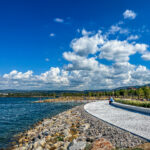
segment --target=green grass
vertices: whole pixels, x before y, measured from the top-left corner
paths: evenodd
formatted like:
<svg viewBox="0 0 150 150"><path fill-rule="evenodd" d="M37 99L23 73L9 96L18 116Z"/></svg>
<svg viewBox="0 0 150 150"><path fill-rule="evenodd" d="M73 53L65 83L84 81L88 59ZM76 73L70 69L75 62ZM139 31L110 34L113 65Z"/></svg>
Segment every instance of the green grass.
<svg viewBox="0 0 150 150"><path fill-rule="evenodd" d="M64 141L64 138L60 136L58 136L57 139L59 141Z"/></svg>
<svg viewBox="0 0 150 150"><path fill-rule="evenodd" d="M141 107L150 108L150 101L145 101L131 100L125 100L115 99L115 102L126 104L131 105L137 106Z"/></svg>

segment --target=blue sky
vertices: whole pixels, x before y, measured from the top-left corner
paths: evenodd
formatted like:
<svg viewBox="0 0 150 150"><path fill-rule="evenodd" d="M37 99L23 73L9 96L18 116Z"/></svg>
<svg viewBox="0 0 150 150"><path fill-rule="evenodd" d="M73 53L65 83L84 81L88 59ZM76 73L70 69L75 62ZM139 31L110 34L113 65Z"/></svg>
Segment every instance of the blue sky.
<svg viewBox="0 0 150 150"><path fill-rule="evenodd" d="M144 77L139 75L135 77L135 72L142 68L145 72L146 75L149 75L150 63L149 43L150 31L150 17L149 8L150 2L146 0L85 0L19 0L6 0L0 2L0 53L0 78L1 88L20 88L24 85L24 89L62 89L91 89L91 87L95 89L107 88L114 88L122 85L141 84L149 83L149 76ZM129 68L125 73L114 70L115 66L119 64L119 69L128 65L124 63L128 63ZM112 77L105 73L102 77L102 65L107 68L107 72L112 72ZM125 46L125 48L121 49L121 55L119 49L114 51L111 46ZM97 81L93 82L93 77L95 72L99 72L100 75L97 77ZM103 38L104 42L102 43L95 40L101 40L95 38L96 35ZM92 47L95 43L96 41L97 43L96 47ZM105 81L105 83L97 82L101 80ZM117 78L118 84L114 85ZM97 64L98 66L97 70L94 69ZM124 77L126 72L127 75L126 80ZM62 74L65 70L67 75ZM140 50L138 45L135 44L140 44ZM83 42L86 38L87 42ZM137 84L137 80L141 81ZM90 48L95 51L89 50ZM82 66L79 64L85 64ZM46 73L51 75L45 75ZM51 80L53 77L54 81Z"/></svg>

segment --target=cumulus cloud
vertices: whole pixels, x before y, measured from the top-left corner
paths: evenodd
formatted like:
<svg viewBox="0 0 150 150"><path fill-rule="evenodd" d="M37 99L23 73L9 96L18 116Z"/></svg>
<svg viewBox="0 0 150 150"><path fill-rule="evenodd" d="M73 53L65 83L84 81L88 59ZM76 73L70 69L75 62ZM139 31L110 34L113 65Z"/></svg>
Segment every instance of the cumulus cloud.
<svg viewBox="0 0 150 150"><path fill-rule="evenodd" d="M118 25L112 25L109 30L107 34L109 35L110 34L114 34L118 32L118 33L123 34L128 34L129 33L128 29L125 29L121 27L117 24Z"/></svg>
<svg viewBox="0 0 150 150"><path fill-rule="evenodd" d="M138 85L145 84L149 83L150 75L150 70L143 66L139 66L133 65L129 63L129 57L134 54L139 53L141 54L143 59L149 60L149 53L147 49L149 45L133 42L135 43L130 43L126 40L121 41L116 39L112 40L107 39L100 31L94 35L83 35L79 38L72 41L71 43L72 51L67 51L63 53L63 58L69 62L61 69L58 67L52 67L47 71L38 75L34 75L32 71L28 71L24 73L14 70L9 73L4 75L0 77L0 89L4 88L31 89L47 89L51 90L66 89L82 90L95 89L106 89L119 87L123 86ZM101 59L111 60L115 62L110 65L106 65L101 63Z"/></svg>
<svg viewBox="0 0 150 150"><path fill-rule="evenodd" d="M141 58L148 61L150 60L150 53L148 49L149 46L145 43L139 43L135 40L140 37L131 33L130 36L126 37L126 33L128 33L128 30L121 27L122 22L120 22L115 25L113 25L105 32L100 30L96 33L97 32L87 31L86 29L80 30L78 28L77 32L81 33L80 38L75 38L70 42L70 46L71 50L63 52L63 57L68 63L60 68L61 67L51 67L49 70L37 75L36 75L30 70L26 72L21 72L14 70L9 73L0 76L0 89L8 88L25 89L37 89L60 90L68 89L77 90L102 89L107 89L125 86L141 85L145 84L150 83L150 70L146 66L138 65L134 65L129 62L130 56L136 54L136 53L140 54ZM134 19L137 15L132 11L127 9L124 13L124 18L127 19L127 18ZM61 23L65 21L59 18L55 18L55 21ZM120 34L124 34L125 38L118 38L114 36L120 36ZM110 60L109 65L107 63L103 63L103 58L106 62ZM47 57L44 61L50 61ZM113 38L108 35L112 34Z"/></svg>
<svg viewBox="0 0 150 150"><path fill-rule="evenodd" d="M96 59L92 57L91 58L87 58L82 56L76 55L75 53L69 52L64 52L63 55L64 58L70 62L72 63L70 65L69 63L66 67L67 70L93 70L98 67L98 61L94 60Z"/></svg>
<svg viewBox="0 0 150 150"><path fill-rule="evenodd" d="M141 55L142 59L149 61L150 59L150 52L145 52L142 56Z"/></svg>
<svg viewBox="0 0 150 150"><path fill-rule="evenodd" d="M65 21L61 18L55 18L54 21L59 23L63 23Z"/></svg>
<svg viewBox="0 0 150 150"><path fill-rule="evenodd" d="M31 78L33 73L31 70L28 71L24 73L20 72L16 71L18 70L14 70L12 71L8 74L4 74L3 77L3 78L7 79L11 78L12 79L21 79L25 80Z"/></svg>
<svg viewBox="0 0 150 150"><path fill-rule="evenodd" d="M139 36L137 35L131 35L126 39L129 40L135 40L139 39Z"/></svg>
<svg viewBox="0 0 150 150"><path fill-rule="evenodd" d="M110 40L105 43L104 44L100 49L100 56L99 54L100 59L105 58L103 59L112 60L118 62L125 62L129 61L129 56L134 54L138 52L141 53L142 53L147 50L148 45L144 44L133 44L129 43L126 41L112 40Z"/></svg>
<svg viewBox="0 0 150 150"><path fill-rule="evenodd" d="M134 11L130 10L127 9L123 14L125 20L126 19L135 19L136 15L136 13Z"/></svg>
<svg viewBox="0 0 150 150"><path fill-rule="evenodd" d="M57 67L55 69L54 67L50 68L50 70L40 74L41 75L33 75L32 72L26 72L24 73L16 71L13 71L7 74L0 78L0 88L6 88L27 89L47 89L51 90L66 89L83 90L90 89L106 89L119 87L124 86L136 85L140 85L149 83L150 74L150 70L148 69L144 66L136 66L131 64L127 62L122 63L120 62L115 63L110 66L109 66L95 62L94 58L92 58L90 62L89 62L85 62L85 64L79 64L80 70L78 70L78 65L76 70L74 65L74 70L71 70L61 69ZM91 66L90 69L86 67L88 66L87 63Z"/></svg>
<svg viewBox="0 0 150 150"><path fill-rule="evenodd" d="M4 74L0 81L1 85L0 86L1 90L3 88L9 88L26 89L42 89L40 88L49 89L58 89L62 87L67 87L68 85L68 72L62 69L61 71L57 66L56 68L52 67L51 66L50 70L40 74L41 75L33 75L33 73L32 71L28 71L24 73L14 70L7 74ZM1 82L4 81L3 83Z"/></svg>
<svg viewBox="0 0 150 150"><path fill-rule="evenodd" d="M98 50L99 52L99 45L103 44L104 42L104 37L102 36L100 30L98 33L92 36L88 36L87 34L85 35L84 33L83 37L77 39L73 39L71 43L71 47L74 51L76 53L80 55L81 56L87 56L89 54L95 54Z"/></svg>
<svg viewBox="0 0 150 150"><path fill-rule="evenodd" d="M82 31L82 35L84 36L88 36L89 35L93 33L90 31L86 31L84 28Z"/></svg>
<svg viewBox="0 0 150 150"><path fill-rule="evenodd" d="M47 72L40 74L42 75L37 76L37 78L41 81L43 81L48 84L54 84L58 86L59 83L61 85L59 86L67 85L68 81L68 79L66 78L68 74L66 71L62 70L61 71L58 67L54 68L56 67L51 67L49 71L45 71Z"/></svg>

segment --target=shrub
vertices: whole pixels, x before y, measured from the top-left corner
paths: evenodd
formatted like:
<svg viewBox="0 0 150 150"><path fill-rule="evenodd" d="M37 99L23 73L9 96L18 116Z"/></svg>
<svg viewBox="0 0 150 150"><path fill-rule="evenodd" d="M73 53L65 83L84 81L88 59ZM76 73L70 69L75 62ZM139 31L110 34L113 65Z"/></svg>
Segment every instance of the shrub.
<svg viewBox="0 0 150 150"><path fill-rule="evenodd" d="M137 106L142 107L150 108L150 101L145 101L131 100L125 100L115 99L116 102L125 104Z"/></svg>

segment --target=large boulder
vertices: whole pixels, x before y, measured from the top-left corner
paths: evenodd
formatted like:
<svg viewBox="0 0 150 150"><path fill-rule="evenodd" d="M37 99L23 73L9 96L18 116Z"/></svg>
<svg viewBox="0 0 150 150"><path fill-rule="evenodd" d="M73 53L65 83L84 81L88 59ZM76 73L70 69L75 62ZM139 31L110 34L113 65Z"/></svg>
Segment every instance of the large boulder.
<svg viewBox="0 0 150 150"><path fill-rule="evenodd" d="M99 139L95 141L94 141L93 145L92 150L113 150L114 148L112 144L110 144L112 143L107 140L103 138L101 138Z"/></svg>
<svg viewBox="0 0 150 150"><path fill-rule="evenodd" d="M84 141L78 141L74 140L69 146L68 149L71 150L84 150L86 146L86 142Z"/></svg>

